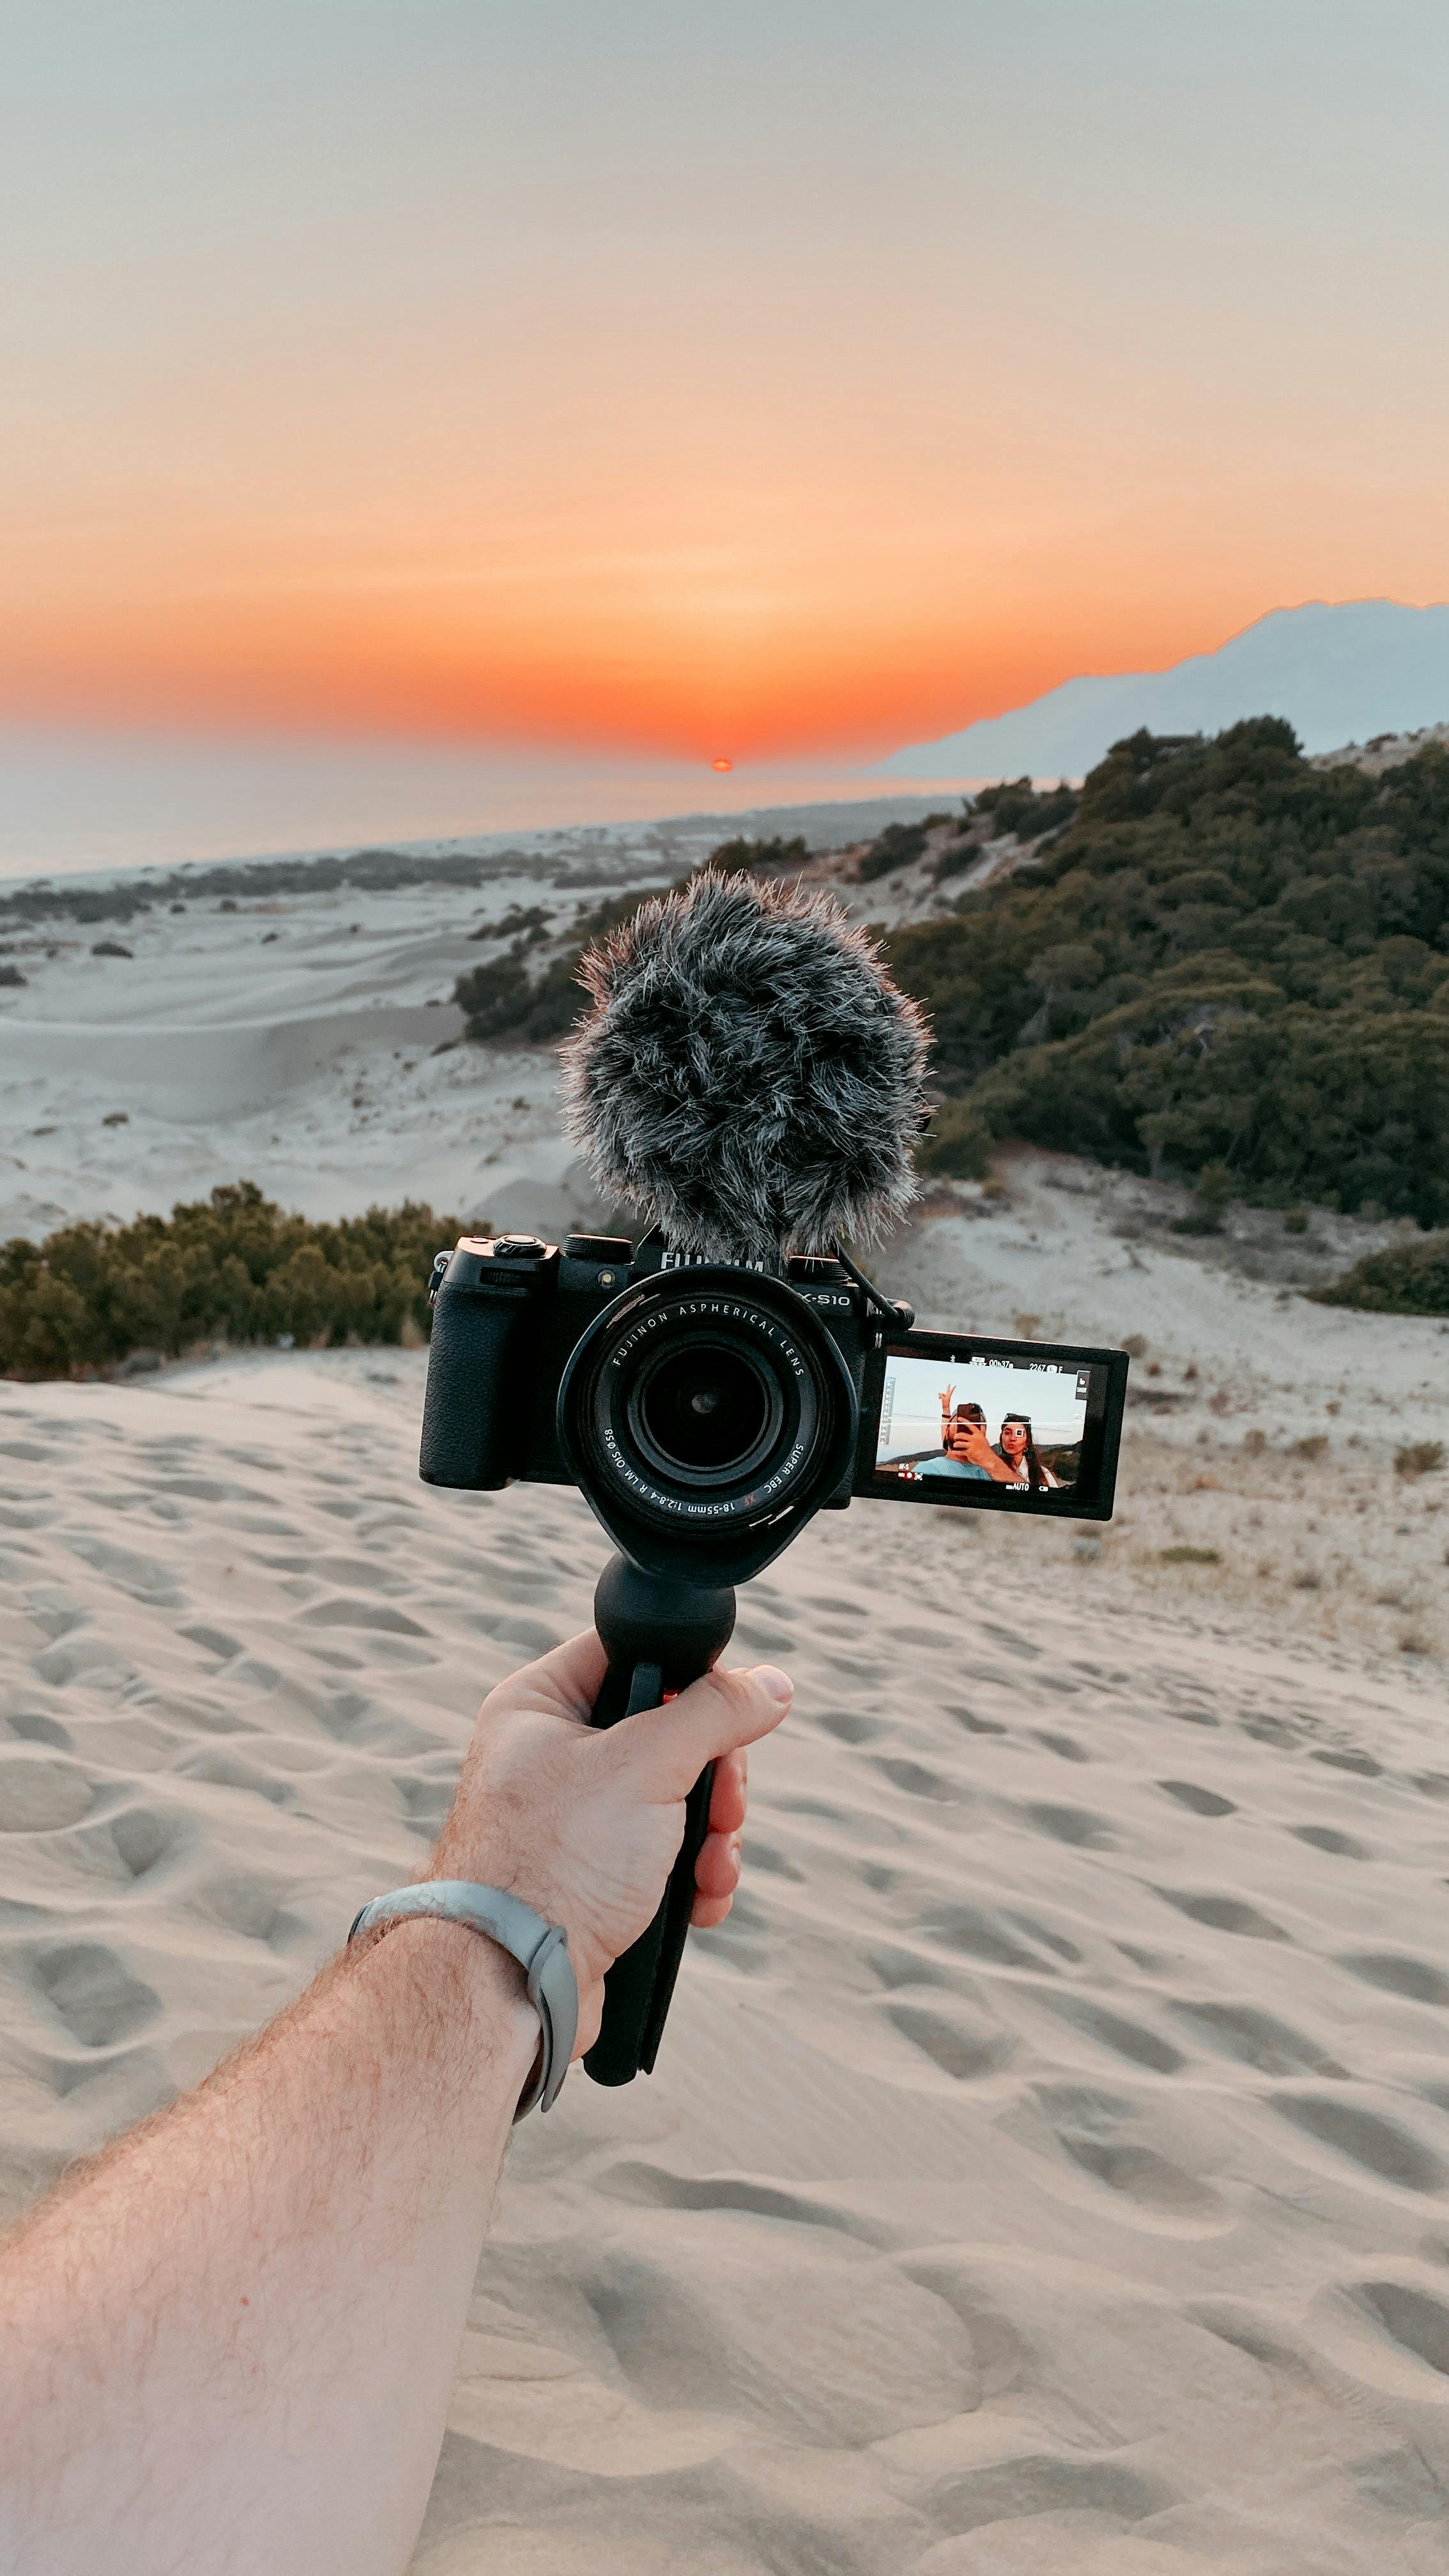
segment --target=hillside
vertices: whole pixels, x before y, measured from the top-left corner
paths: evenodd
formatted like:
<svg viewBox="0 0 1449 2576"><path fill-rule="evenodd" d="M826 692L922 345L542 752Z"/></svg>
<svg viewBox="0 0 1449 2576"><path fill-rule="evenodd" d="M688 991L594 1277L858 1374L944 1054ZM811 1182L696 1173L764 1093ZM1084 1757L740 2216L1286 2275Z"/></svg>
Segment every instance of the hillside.
<svg viewBox="0 0 1449 2576"><path fill-rule="evenodd" d="M1074 678L1024 707L931 742L902 749L879 764L879 774L916 780L988 778L1019 775L1080 777L1120 738L1143 728L1159 734L1214 732L1265 710L1291 723L1310 754L1441 723L1449 714L1449 606L1412 607L1386 599L1275 609L1211 652L1192 656L1165 671Z"/></svg>
<svg viewBox="0 0 1449 2576"><path fill-rule="evenodd" d="M1299 1200L1438 1226L1449 1220L1449 755L1436 745L1379 777L1357 766L1313 767L1283 722L1261 717L1209 741L1164 741L1143 733L1119 745L1089 776L1074 818L1004 880L964 891L944 917L897 927L887 945L898 976L932 1012L942 1086L969 1103L991 1135L1054 1146L1140 1171L1202 1178L1207 1213L1228 1194L1291 1210Z"/></svg>

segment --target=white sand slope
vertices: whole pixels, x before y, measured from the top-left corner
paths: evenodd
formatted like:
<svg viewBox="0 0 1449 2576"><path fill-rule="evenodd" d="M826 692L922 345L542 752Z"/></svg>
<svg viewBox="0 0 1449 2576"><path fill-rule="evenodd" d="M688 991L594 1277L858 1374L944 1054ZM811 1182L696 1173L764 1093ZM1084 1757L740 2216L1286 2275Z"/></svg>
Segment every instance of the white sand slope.
<svg viewBox="0 0 1449 2576"><path fill-rule="evenodd" d="M1439 1668L1351 1658L1093 1595L1094 1569L968 1533L956 1516L865 1505L823 1520L746 1595L738 1648L785 1661L799 1683L791 1719L754 1757L744 1888L728 1926L692 1941L655 2079L606 2093L574 2071L554 2112L518 2131L484 2262L418 2568L434 2576L1157 2576L1427 2576L1444 2568L1449 2452L1449 1918L1445 1890L1449 1749ZM365 1896L415 1871L443 1810L479 1689L584 1620L604 1543L575 1497L522 1489L484 1500L432 1495L415 1483L416 1355L232 1361L130 1387L0 1388L0 1851L0 2154L11 2207L73 2154L191 2080L299 1986Z"/></svg>

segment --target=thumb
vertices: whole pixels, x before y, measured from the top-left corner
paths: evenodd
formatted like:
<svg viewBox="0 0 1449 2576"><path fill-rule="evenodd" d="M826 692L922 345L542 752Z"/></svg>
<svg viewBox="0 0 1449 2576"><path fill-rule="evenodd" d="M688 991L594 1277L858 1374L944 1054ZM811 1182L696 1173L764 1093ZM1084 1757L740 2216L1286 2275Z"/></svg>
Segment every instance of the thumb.
<svg viewBox="0 0 1449 2576"><path fill-rule="evenodd" d="M626 1761L643 1773L646 1795L652 1804L684 1799L709 1761L764 1737L784 1718L793 1698L793 1682L775 1667L764 1665L731 1672L713 1670L693 1683L669 1704L625 1718L609 1731L611 1741Z"/></svg>

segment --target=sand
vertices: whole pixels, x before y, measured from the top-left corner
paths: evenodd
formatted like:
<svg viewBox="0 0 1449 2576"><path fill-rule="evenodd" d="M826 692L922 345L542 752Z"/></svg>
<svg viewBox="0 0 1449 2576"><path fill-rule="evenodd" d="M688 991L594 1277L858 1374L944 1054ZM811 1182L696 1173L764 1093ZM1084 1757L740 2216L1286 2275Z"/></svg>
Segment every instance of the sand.
<svg viewBox="0 0 1449 2576"><path fill-rule="evenodd" d="M1449 1770L1442 1664L1255 1628L1215 1604L1139 1593L1058 1533L982 1530L958 1516L862 1504L822 1519L745 1595L738 1650L786 1662L799 1686L788 1723L754 1755L743 1889L727 1926L692 1940L655 2078L604 2092L573 2070L556 2109L512 2141L416 2568L437 2576L1041 2576L1338 2576L1442 2569L1449 2458L1449 1922L1443 1893ZM0 1926L0 2159L11 2208L78 2152L188 2083L304 1982L365 1896L416 1871L442 1812L479 1690L584 1621L604 1542L576 1497L532 1489L479 1499L429 1493L414 1481L421 1354L240 1357L131 1384L0 1388L0 1823L7 1866Z"/></svg>
<svg viewBox="0 0 1449 2576"><path fill-rule="evenodd" d="M737 1651L785 1662L799 1683L791 1719L754 1757L743 1888L728 1926L692 1940L655 2078L611 2093L572 2073L556 2110L512 2141L417 2569L443 2576L1304 2576L1441 2570L1449 2442L1449 1924L1446 1873L1449 1473L1399 1474L1399 1451L1449 1434L1448 1324L1324 1309L1301 1295L1393 1232L1314 1212L1303 1235L1241 1207L1213 1239L1174 1234L1187 1193L1024 1151L1002 1157L992 1189L940 1184L876 1271L929 1324L1138 1345L1116 1522L1089 1531L862 1504L823 1519L745 1595ZM442 1815L479 1692L584 1621L606 1543L575 1496L520 1488L495 1499L430 1494L415 1481L421 1353L227 1354L129 1382L0 1388L0 2207L16 2210L72 2157L188 2084L300 1987L368 1895L417 1871ZM243 1176L316 1217L413 1196L460 1218L558 1231L596 1206L560 1126L551 1053L459 1045L451 984L510 903L548 902L563 933L602 835L480 890L316 893L129 924L130 960L91 956L115 925L18 944L27 986L0 991L0 1235L159 1207ZM876 919L911 890L865 887L857 908ZM656 839L640 872L673 873L681 851Z"/></svg>
<svg viewBox="0 0 1449 2576"><path fill-rule="evenodd" d="M450 1001L457 975L505 952L479 936L518 908L544 907L560 954L580 916L604 897L673 880L732 832L803 834L813 847L921 810L919 798L896 798L519 835L516 850L495 839L471 845L491 873L478 888L432 885L195 898L179 913L166 902L127 921L0 921L0 960L27 980L0 986L0 1242L92 1216L120 1221L245 1176L312 1218L331 1218L413 1196L448 1214L557 1231L600 1214L586 1176L558 1129L551 1052L459 1048L462 1017ZM889 907L905 893L866 889ZM120 945L129 956L97 956L99 945Z"/></svg>

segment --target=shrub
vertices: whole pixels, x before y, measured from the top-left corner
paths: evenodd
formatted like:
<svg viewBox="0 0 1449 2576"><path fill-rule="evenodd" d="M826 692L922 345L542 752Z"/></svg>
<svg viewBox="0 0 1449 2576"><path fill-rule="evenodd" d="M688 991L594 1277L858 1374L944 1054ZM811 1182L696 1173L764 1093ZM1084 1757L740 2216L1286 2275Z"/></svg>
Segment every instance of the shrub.
<svg viewBox="0 0 1449 2576"><path fill-rule="evenodd" d="M925 850L927 834L925 822L911 824L897 822L887 826L868 847L857 866L857 882L871 882L918 858Z"/></svg>
<svg viewBox="0 0 1449 2576"><path fill-rule="evenodd" d="M1025 871L962 895L949 917L903 925L887 942L894 972L933 1017L941 1076L980 1107L993 1132L1145 1171L1195 1177L1207 1164L1227 1167L1234 1197L1292 1209L1313 1201L1449 1225L1449 753L1434 746L1375 778L1353 767L1314 770L1281 719L1260 717L1210 740L1137 735L1116 745L1088 778L1074 812ZM976 800L994 826L1042 819L1012 805L1031 785L1021 780Z"/></svg>
<svg viewBox="0 0 1449 2576"><path fill-rule="evenodd" d="M915 1164L919 1173L961 1179L984 1179L989 1172L992 1141L989 1128L978 1110L965 1100L953 1099L942 1103L933 1114L931 1128L915 1148Z"/></svg>
<svg viewBox="0 0 1449 2576"><path fill-rule="evenodd" d="M962 873L981 856L980 843L968 834L950 839L938 853L933 874L935 883L940 884Z"/></svg>
<svg viewBox="0 0 1449 2576"><path fill-rule="evenodd" d="M1317 1302L1383 1313L1449 1315L1449 1230L1442 1230L1406 1243L1396 1243L1362 1258L1338 1279L1324 1288L1307 1292Z"/></svg>
<svg viewBox="0 0 1449 2576"><path fill-rule="evenodd" d="M519 920L527 925L527 935L515 938L504 956L463 973L455 982L453 1000L466 1013L465 1037L474 1042L507 1041L520 1044L550 1044L566 1035L586 1009L586 998L578 976L584 948L626 922L655 894L673 890L666 886L604 899L581 917L575 925L575 942L531 979L526 962L527 952L539 942L532 915L519 912ZM745 864L730 853L805 852L804 841L754 844L740 841L723 843L707 864L721 866L724 873L745 873ZM692 882L688 876L675 881L677 887Z"/></svg>
<svg viewBox="0 0 1449 2576"><path fill-rule="evenodd" d="M1214 1549L1185 1544L1178 1544L1158 1551L1159 1561L1166 1564L1220 1564L1222 1560L1221 1551Z"/></svg>
<svg viewBox="0 0 1449 2576"><path fill-rule="evenodd" d="M1446 1453L1443 1441L1430 1439L1403 1445L1395 1452L1394 1465L1396 1474L1405 1479L1415 1479L1427 1473L1436 1472L1444 1466Z"/></svg>
<svg viewBox="0 0 1449 2576"><path fill-rule="evenodd" d="M0 987L18 987L26 985L28 979L13 963L0 963Z"/></svg>
<svg viewBox="0 0 1449 2576"><path fill-rule="evenodd" d="M1080 798L1064 781L1058 789L1038 794L1029 776L1014 782L1003 782L978 792L973 811L989 815L992 837L1014 834L1022 840L1034 839L1064 827L1075 816Z"/></svg>
<svg viewBox="0 0 1449 2576"><path fill-rule="evenodd" d="M549 965L537 981L530 981L524 962L522 943L516 943L505 957L478 966L457 978L453 999L466 1015L465 1036L477 1042L510 1038L519 1043L546 1043L564 1036L585 1008L585 998L576 978L580 951L576 948Z"/></svg>
<svg viewBox="0 0 1449 2576"><path fill-rule="evenodd" d="M0 1372L27 1377L63 1376L79 1367L109 1367L141 1347L177 1357L199 1340L220 1336L230 1341L398 1342L409 1319L424 1334L429 1324L427 1288L433 1253L456 1234L456 1223L415 1202L324 1225L283 1212L248 1181L214 1189L207 1201L176 1205L170 1218L148 1215L116 1229L89 1222L62 1229L37 1246L21 1238L0 1246Z"/></svg>

